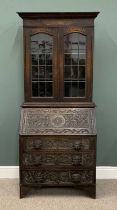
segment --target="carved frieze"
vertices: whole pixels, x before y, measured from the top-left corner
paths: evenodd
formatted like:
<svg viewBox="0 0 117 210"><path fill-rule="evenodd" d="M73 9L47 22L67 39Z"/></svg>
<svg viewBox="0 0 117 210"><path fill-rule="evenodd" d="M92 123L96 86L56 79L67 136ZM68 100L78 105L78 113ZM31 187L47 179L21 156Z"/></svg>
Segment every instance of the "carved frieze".
<svg viewBox="0 0 117 210"><path fill-rule="evenodd" d="M36 109L30 108L23 108L21 112L20 131L20 135L96 135L96 133L95 112L93 108L42 108L34 108Z"/></svg>

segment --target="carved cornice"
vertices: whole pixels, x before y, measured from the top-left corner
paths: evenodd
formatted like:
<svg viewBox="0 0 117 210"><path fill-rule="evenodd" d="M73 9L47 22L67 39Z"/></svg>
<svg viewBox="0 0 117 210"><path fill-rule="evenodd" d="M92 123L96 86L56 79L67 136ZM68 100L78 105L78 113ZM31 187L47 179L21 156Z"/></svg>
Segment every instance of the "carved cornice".
<svg viewBox="0 0 117 210"><path fill-rule="evenodd" d="M42 19L46 18L44 19L53 18L51 19L56 18L60 18L58 19L63 18L65 19L70 18L83 18L81 19L93 18L93 19L100 13L98 12L17 12L20 17L24 19L41 19L42 17Z"/></svg>

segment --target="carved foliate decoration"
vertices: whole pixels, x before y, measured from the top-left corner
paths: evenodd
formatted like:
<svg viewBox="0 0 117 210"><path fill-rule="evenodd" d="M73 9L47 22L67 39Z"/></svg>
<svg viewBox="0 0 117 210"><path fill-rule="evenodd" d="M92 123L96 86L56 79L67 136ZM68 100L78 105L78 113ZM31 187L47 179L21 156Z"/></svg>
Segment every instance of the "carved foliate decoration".
<svg viewBox="0 0 117 210"><path fill-rule="evenodd" d="M36 109L30 108L23 108L21 112L20 131L20 135L96 135L96 133L95 112L93 108L42 108L34 108Z"/></svg>
<svg viewBox="0 0 117 210"><path fill-rule="evenodd" d="M26 184L48 184L46 185L51 184L91 184L95 181L93 179L94 173L93 171L89 171L85 170L81 171L69 171L71 170L63 171L53 171L45 170L37 171L39 170L35 170L33 171L22 171L21 175L23 183Z"/></svg>
<svg viewBox="0 0 117 210"><path fill-rule="evenodd" d="M34 151L50 149L57 150L62 149L67 150L80 151L84 151L91 150L94 146L95 141L95 137L91 136L90 137L86 136L80 137L80 139L76 139L72 137L73 138L63 138L59 136L55 138L51 138L53 139L47 137L41 138L39 137L35 139L30 136L31 137L27 137L25 136L24 146L24 150L27 151L36 150ZM24 137L23 138L24 140Z"/></svg>
<svg viewBox="0 0 117 210"><path fill-rule="evenodd" d="M50 118L51 122L51 125L53 125L53 127L58 127L56 128L63 127L65 123L65 118L61 115L54 115Z"/></svg>
<svg viewBox="0 0 117 210"><path fill-rule="evenodd" d="M76 28L78 27L74 25L74 26L69 27L65 30L65 34L64 35L68 34L69 33L77 32L78 33L86 34L85 28L84 27L80 28L82 27L78 28Z"/></svg>
<svg viewBox="0 0 117 210"><path fill-rule="evenodd" d="M80 142L80 140L73 141L73 139L69 139L65 140L65 139L60 140L58 139L59 140L55 139L44 139L44 141L39 139L37 139L27 138L24 144L25 144L25 150L28 151L32 150L51 149L73 149L75 146L75 142L78 143L76 142ZM41 141L41 145L40 143Z"/></svg>
<svg viewBox="0 0 117 210"><path fill-rule="evenodd" d="M71 154L62 154L57 153L51 154L33 154L24 153L23 158L23 165L27 166L31 166L48 165L60 165L60 166L64 165L81 166L93 166L94 162L94 153L87 153Z"/></svg>
<svg viewBox="0 0 117 210"><path fill-rule="evenodd" d="M69 141L65 140L61 141L54 139L56 140L51 139L53 140L49 139L43 139L45 140L40 142L42 142L42 146L39 148L37 149L71 149L72 147L72 141ZM36 149L36 143L38 143L38 140L36 140L30 139L30 140L29 144L27 140L26 143L25 141L26 147L27 152L29 150Z"/></svg>

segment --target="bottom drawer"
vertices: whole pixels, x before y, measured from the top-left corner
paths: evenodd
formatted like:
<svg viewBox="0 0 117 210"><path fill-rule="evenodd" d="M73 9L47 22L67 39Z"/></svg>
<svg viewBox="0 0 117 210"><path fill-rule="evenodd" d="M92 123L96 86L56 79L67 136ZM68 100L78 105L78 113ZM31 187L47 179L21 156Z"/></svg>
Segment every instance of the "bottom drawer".
<svg viewBox="0 0 117 210"><path fill-rule="evenodd" d="M21 171L21 182L22 184L35 185L71 185L77 184L78 185L95 184L95 171L93 170L81 170L77 171L73 170L61 170L63 171L57 170L47 170L41 169L43 170L27 170Z"/></svg>

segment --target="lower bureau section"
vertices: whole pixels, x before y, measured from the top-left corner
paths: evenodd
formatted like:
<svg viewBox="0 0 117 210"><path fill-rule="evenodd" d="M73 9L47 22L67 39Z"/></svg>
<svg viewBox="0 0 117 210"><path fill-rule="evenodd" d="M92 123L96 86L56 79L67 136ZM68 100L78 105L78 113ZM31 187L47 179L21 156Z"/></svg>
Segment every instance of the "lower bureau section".
<svg viewBox="0 0 117 210"><path fill-rule="evenodd" d="M57 170L25 170L21 171L21 181L23 184L30 185L66 185L84 185L95 184L95 171L91 170L78 170L80 171L74 170L65 170L61 171Z"/></svg>
<svg viewBox="0 0 117 210"><path fill-rule="evenodd" d="M29 193L32 188L36 188L47 187L47 186L52 187L66 187L71 186L76 188L74 189L82 190L89 194L92 198L96 198L96 185L95 174L95 170L68 170L70 169L59 171L61 170L48 170L44 169L42 170L21 170L20 175L21 182L20 183L20 198L26 197L24 196L28 193Z"/></svg>

